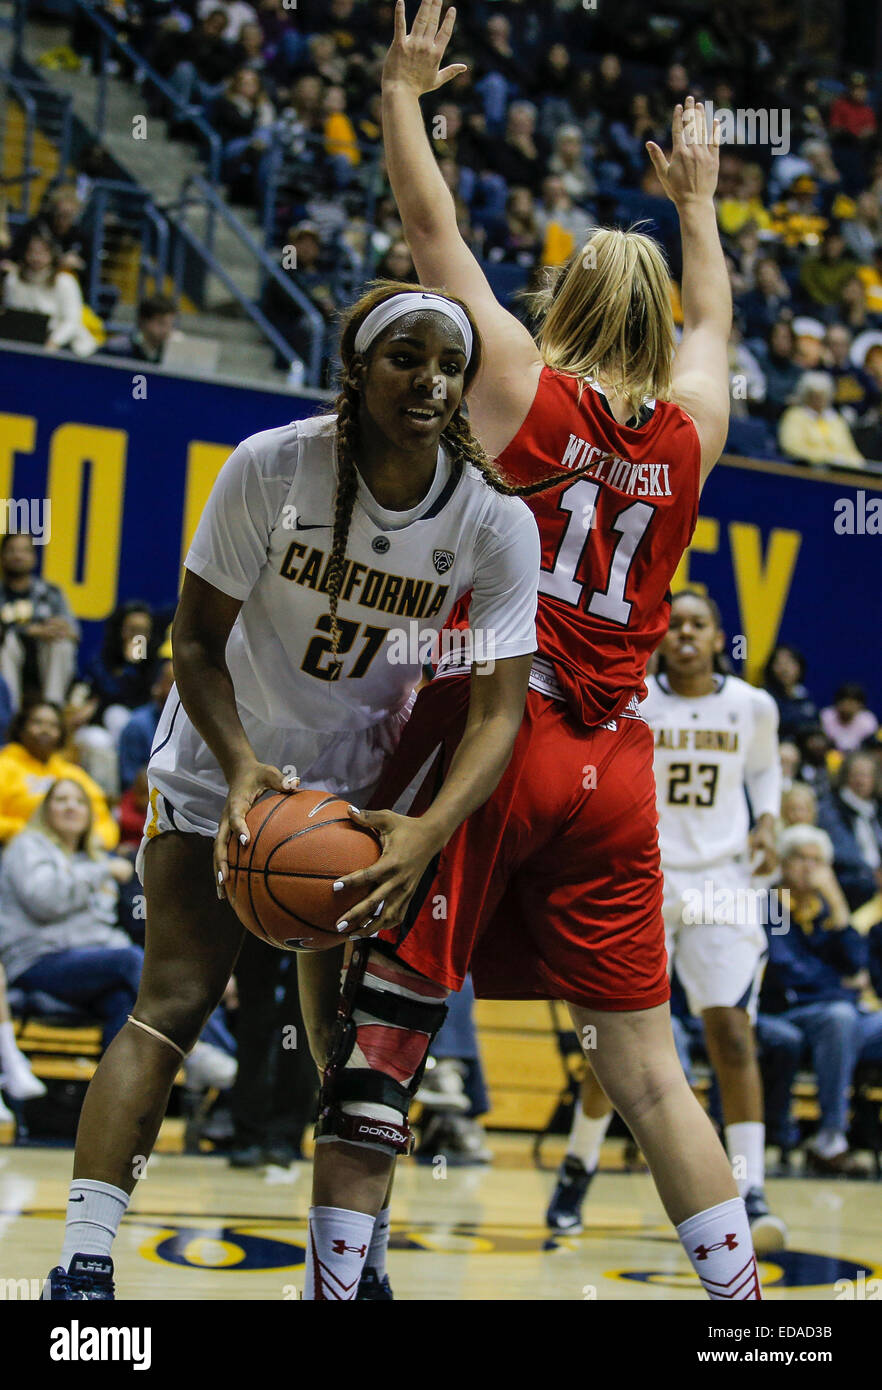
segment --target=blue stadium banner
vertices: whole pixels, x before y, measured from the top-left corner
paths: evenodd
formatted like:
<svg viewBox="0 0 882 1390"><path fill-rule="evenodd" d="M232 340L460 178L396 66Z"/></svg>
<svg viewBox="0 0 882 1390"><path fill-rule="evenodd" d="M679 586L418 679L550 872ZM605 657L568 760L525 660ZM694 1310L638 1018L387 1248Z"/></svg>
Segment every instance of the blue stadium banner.
<svg viewBox="0 0 882 1390"><path fill-rule="evenodd" d="M182 559L216 474L233 446L244 437L324 408L321 399L209 380L184 379L143 367L55 357L26 349L0 350L0 529L30 516L37 530L48 498L51 523L41 550L43 576L63 587L84 627L83 658L95 651L102 622L118 602L137 596L159 607L175 603ZM846 679L863 681L878 712L882 706L882 665L878 656L882 617L882 478L727 458L713 473L704 491L696 533L673 586L702 585L721 606L734 665L756 679L776 641L788 640L806 653L811 693L826 703L837 683Z"/></svg>

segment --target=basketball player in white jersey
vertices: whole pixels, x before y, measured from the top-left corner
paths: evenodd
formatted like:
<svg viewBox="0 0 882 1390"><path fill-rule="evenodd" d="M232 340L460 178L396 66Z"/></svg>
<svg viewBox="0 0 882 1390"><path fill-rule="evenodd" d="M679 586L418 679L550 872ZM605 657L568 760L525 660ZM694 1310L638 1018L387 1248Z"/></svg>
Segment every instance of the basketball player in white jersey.
<svg viewBox="0 0 882 1390"><path fill-rule="evenodd" d="M49 1276L43 1297L60 1300L113 1298L111 1245L145 1159L152 1150L176 1072L224 991L245 931L225 897L229 832L247 843L246 811L264 790L295 791L298 782L365 802L395 744L432 643L456 600L470 590L473 620L484 636L463 743L430 810L419 819L389 815L382 826L384 903L364 930L396 924L426 868L458 825L491 794L506 766L522 716L535 641L539 543L534 518L475 443L460 405L480 366L480 345L473 319L461 301L388 282L367 292L348 312L342 335L343 388L332 414L256 434L239 445L222 468L191 543L173 633L175 680L159 723L149 765L150 805L138 863L147 901L146 954L141 986L133 1013L101 1061L82 1107L62 1260Z"/></svg>
<svg viewBox="0 0 882 1390"><path fill-rule="evenodd" d="M765 896L751 885L752 874L771 874L775 863L775 826L780 809L781 777L777 743L778 710L768 693L714 668L725 643L717 604L702 593L684 590L673 597L669 629L659 646L659 674L648 679L648 695L640 710L654 732L654 756L668 960L683 986L691 1013L703 1020L706 1048L720 1087L727 1150L750 1220L755 1249L759 1255L781 1247L787 1238L784 1223L769 1213L764 1194L764 1148L763 1097L753 1027L767 948L759 907ZM595 1169L611 1111L590 1069L546 1220L554 1230L581 1230L580 1206Z"/></svg>

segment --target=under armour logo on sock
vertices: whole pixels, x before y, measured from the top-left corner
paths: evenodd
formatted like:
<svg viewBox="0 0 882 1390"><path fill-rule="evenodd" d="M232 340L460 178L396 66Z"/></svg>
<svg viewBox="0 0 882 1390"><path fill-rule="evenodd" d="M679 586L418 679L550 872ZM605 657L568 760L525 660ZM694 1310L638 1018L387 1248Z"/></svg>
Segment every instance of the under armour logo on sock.
<svg viewBox="0 0 882 1390"><path fill-rule="evenodd" d="M708 1247L702 1244L695 1248L694 1252L698 1260L706 1260L711 1253L721 1249L726 1249L733 1250L739 1246L734 1233L728 1233L723 1240Z"/></svg>
<svg viewBox="0 0 882 1390"><path fill-rule="evenodd" d="M357 1246L348 1246L343 1239L334 1239L331 1244L332 1253L342 1255L346 1252L356 1253L362 1258L366 1257L367 1245Z"/></svg>

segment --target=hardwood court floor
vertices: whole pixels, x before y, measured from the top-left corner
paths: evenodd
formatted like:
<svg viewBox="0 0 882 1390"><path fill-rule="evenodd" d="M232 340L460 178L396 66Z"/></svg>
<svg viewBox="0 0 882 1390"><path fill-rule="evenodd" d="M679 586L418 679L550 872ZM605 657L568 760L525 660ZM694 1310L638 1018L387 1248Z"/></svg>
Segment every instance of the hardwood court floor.
<svg viewBox="0 0 882 1390"><path fill-rule="evenodd" d="M553 1177L530 1166L524 1139L491 1136L497 1161L486 1167L449 1168L444 1177L410 1160L399 1165L389 1268L397 1298L432 1300L555 1300L702 1299L702 1295L645 1174L599 1173L585 1208L586 1231L547 1250L543 1215ZM221 1158L160 1154L140 1183L114 1249L119 1297L125 1300L293 1299L302 1290L305 1219L309 1203L310 1169L304 1162L286 1170L235 1171ZM770 1180L769 1201L790 1226L790 1248L760 1266L769 1299L828 1300L847 1296L836 1280L856 1281L866 1296L882 1298L882 1243L882 1186L876 1181ZM72 1154L68 1149L0 1147L0 1280L40 1280L58 1257Z"/></svg>

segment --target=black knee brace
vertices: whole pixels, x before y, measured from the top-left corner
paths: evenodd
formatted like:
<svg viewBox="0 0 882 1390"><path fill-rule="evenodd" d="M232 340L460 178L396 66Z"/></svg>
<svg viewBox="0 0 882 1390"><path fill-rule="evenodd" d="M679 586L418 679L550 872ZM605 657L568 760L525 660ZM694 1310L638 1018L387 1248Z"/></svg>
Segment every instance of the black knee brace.
<svg viewBox="0 0 882 1390"><path fill-rule="evenodd" d="M358 941L354 948L341 993L330 1054L320 1094L316 1139L336 1139L376 1147L394 1154L410 1152L414 1139L407 1120L410 1104L421 1082L431 1043L448 1013L446 1004L413 1000L380 988L374 980L364 983L371 952L371 943ZM349 1061L357 1041L359 1026L352 1017L357 1009L374 1020L403 1030L408 1036L418 1035L426 1037L422 1059L407 1086L371 1066L349 1067ZM343 1105L383 1105L401 1114L401 1123L343 1111Z"/></svg>

